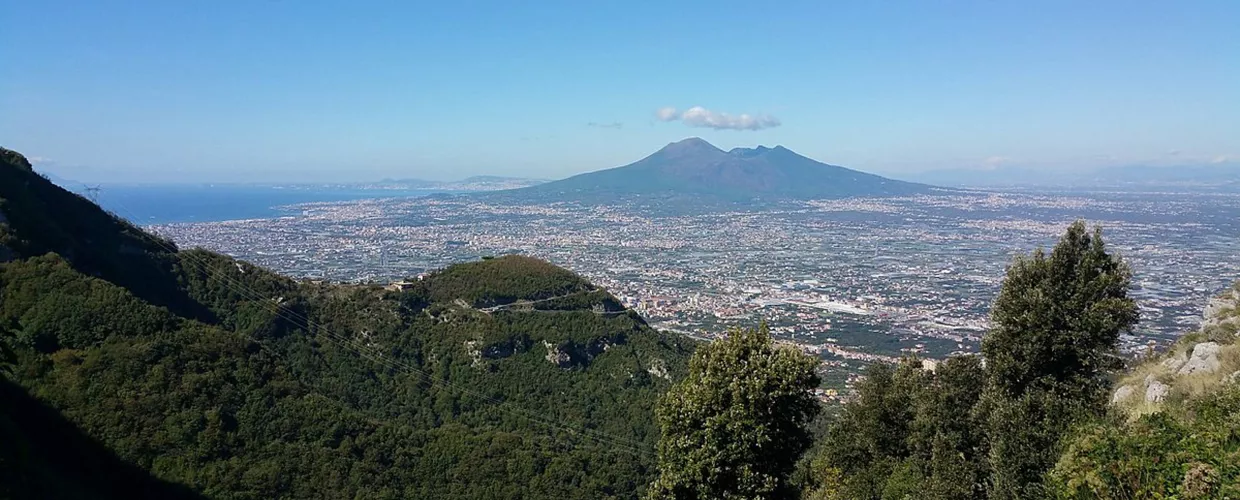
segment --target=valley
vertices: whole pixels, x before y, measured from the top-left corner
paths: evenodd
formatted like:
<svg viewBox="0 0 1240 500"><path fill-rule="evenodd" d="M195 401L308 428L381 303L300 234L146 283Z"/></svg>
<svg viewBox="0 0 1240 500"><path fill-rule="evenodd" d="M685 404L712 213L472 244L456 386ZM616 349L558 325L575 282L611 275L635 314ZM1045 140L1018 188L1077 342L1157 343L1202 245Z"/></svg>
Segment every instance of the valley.
<svg viewBox="0 0 1240 500"><path fill-rule="evenodd" d="M975 351L988 324L989 305L1014 254L1052 244L1062 227L1079 216L1102 225L1111 244L1132 264L1137 279L1133 294L1143 314L1134 335L1122 338L1122 348L1129 353L1167 344L1197 326L1205 299L1229 284L1240 271L1231 255L1240 244L1240 195L1161 193L944 192L908 197L794 201L746 211L691 213L634 202L600 206L580 203L513 204L468 197L394 198L288 206L289 216L283 218L153 226L149 229L186 246L200 246L239 257L302 279L386 283L489 255L516 253L543 258L588 277L647 318L657 328L709 339L730 327L768 322L775 336L813 349L823 358L829 384L840 390L869 362L913 354L934 359Z"/></svg>

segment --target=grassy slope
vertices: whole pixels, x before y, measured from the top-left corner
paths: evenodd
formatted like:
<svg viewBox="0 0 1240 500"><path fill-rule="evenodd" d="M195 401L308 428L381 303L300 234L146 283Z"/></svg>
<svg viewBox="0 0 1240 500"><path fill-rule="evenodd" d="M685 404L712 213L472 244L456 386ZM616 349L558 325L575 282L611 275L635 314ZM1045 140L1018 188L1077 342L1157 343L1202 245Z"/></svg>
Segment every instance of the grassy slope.
<svg viewBox="0 0 1240 500"><path fill-rule="evenodd" d="M1236 333L1240 326L1240 288L1238 284L1222 295L1222 304L1201 330L1183 337L1165 353L1139 364L1117 381L1116 387L1133 387L1132 395L1113 405L1114 411L1109 418L1083 425L1067 443L1067 450L1050 476L1060 498L1119 499L1154 498L1204 499L1209 498L1240 498L1240 375L1240 349ZM1179 374L1176 369L1200 342L1215 342L1221 345L1220 368L1210 373ZM1162 402L1145 401L1146 380L1155 380L1170 387Z"/></svg>

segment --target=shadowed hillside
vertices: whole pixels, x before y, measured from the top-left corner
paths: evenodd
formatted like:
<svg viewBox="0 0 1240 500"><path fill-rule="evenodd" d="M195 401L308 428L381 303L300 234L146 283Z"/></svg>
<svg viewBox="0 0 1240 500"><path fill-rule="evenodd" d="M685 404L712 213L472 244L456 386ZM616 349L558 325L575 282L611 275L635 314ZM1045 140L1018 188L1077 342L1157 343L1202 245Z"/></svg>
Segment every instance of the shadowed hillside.
<svg viewBox="0 0 1240 500"><path fill-rule="evenodd" d="M49 441L26 418L6 417L3 430L29 440L2 450L5 457L32 457L11 473L38 483L65 476L70 499L77 476L91 482L115 464L132 464L131 472L115 475L116 484L150 489L169 482L211 498L632 498L654 477L654 401L683 370L690 343L652 330L607 293L570 272L531 258L509 256L447 268L395 292L380 286L300 283L241 261L202 250L182 251L39 177L18 154L5 150L0 168L0 323L11 382L5 397L63 421L83 437ZM13 495L42 497L44 490L27 483ZM100 455L81 470L75 459Z"/></svg>

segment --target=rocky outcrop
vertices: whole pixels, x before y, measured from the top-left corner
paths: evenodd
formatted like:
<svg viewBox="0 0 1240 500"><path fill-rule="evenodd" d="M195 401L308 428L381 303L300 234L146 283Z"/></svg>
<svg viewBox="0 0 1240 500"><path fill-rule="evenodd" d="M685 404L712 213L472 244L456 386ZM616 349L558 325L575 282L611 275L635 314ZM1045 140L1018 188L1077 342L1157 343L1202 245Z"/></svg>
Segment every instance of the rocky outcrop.
<svg viewBox="0 0 1240 500"><path fill-rule="evenodd" d="M586 367L597 357L606 352L616 345L623 344L626 339L622 336L614 338L602 338L593 340L585 344L579 344L575 342L564 342L557 345L545 340L543 344L547 350L546 360L562 368L567 369L575 367Z"/></svg>
<svg viewBox="0 0 1240 500"><path fill-rule="evenodd" d="M662 359L658 358L653 358L646 370L649 374L655 377L662 378L666 380L671 380L667 370L666 362Z"/></svg>
<svg viewBox="0 0 1240 500"><path fill-rule="evenodd" d="M463 345L467 354L472 359L471 366L474 367L479 367L482 363L482 354L480 349L478 349L478 341L465 341Z"/></svg>
<svg viewBox="0 0 1240 500"><path fill-rule="evenodd" d="M572 364L572 357L558 346L544 339L543 344L547 351L545 358L548 362L556 365L561 368L571 368Z"/></svg>
<svg viewBox="0 0 1240 500"><path fill-rule="evenodd" d="M1203 315L1202 329L1207 329L1213 327L1219 326L1225 323L1240 323L1240 313L1236 313L1240 308L1240 291L1234 288L1219 296L1210 299L1205 308Z"/></svg>
<svg viewBox="0 0 1240 500"><path fill-rule="evenodd" d="M1233 289L1217 297L1211 298L1208 302L1203 312L1203 323L1208 323L1222 319L1223 312L1235 307L1240 301L1240 294Z"/></svg>
<svg viewBox="0 0 1240 500"><path fill-rule="evenodd" d="M1215 342L1203 342L1196 345L1188 359L1180 368L1176 373L1180 375L1186 375L1196 373L1212 373L1219 370L1221 363L1218 356L1221 352L1221 346Z"/></svg>
<svg viewBox="0 0 1240 500"><path fill-rule="evenodd" d="M1163 411L1149 405L1162 405L1211 391L1226 384L1240 384L1240 364L1236 363L1240 350L1235 329L1240 323L1240 283L1210 300L1203 314L1203 327L1179 340L1165 356L1137 367L1117 383L1111 398L1111 403L1126 409L1135 417L1149 411Z"/></svg>
<svg viewBox="0 0 1240 500"><path fill-rule="evenodd" d="M1188 360L1187 353L1176 353L1163 360L1160 364L1165 369L1170 372L1174 372L1180 369Z"/></svg>
<svg viewBox="0 0 1240 500"><path fill-rule="evenodd" d="M1123 385L1114 392L1111 402L1113 404L1119 403L1129 398L1136 392L1136 388L1131 385Z"/></svg>
<svg viewBox="0 0 1240 500"><path fill-rule="evenodd" d="M1170 391L1170 386L1156 380L1152 380L1146 388L1145 397L1145 401L1152 403L1159 403L1163 402Z"/></svg>
<svg viewBox="0 0 1240 500"><path fill-rule="evenodd" d="M503 359L528 350L530 346L528 337L520 336L483 347L481 341L473 340L464 342L464 348L472 360L471 367L482 367L486 361Z"/></svg>

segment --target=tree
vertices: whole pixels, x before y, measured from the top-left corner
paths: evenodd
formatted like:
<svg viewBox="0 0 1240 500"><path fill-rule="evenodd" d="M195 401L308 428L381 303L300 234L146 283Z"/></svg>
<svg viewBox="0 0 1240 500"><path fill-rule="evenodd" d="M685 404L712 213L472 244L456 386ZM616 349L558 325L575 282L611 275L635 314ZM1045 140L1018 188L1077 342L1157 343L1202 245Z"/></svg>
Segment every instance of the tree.
<svg viewBox="0 0 1240 500"><path fill-rule="evenodd" d="M993 499L1024 498L1041 495L1040 480L1058 455L1058 441L1071 423L1082 414L1099 413L1106 407L1107 372L1121 366L1116 352L1119 335L1137 322L1138 312L1134 301L1127 296L1132 271L1118 256L1107 253L1099 228L1089 232L1081 220L1071 225L1049 256L1039 249L1029 256L1019 256L1010 267L992 310L992 329L983 340L982 350L987 363L987 385L981 403L988 422L991 471L990 494Z"/></svg>
<svg viewBox="0 0 1240 500"><path fill-rule="evenodd" d="M1029 257L1019 256L1008 270L1004 283L992 309L992 329L983 340L982 348L987 364L990 388L1017 397L1032 387L1069 392L1072 396L1105 402L1108 372L1121 366L1116 351L1119 334L1137 323L1138 311L1134 301L1128 297L1132 270L1120 258L1107 253L1099 227L1090 234L1081 220L1071 225L1049 256L1039 249Z"/></svg>
<svg viewBox="0 0 1240 500"><path fill-rule="evenodd" d="M894 471L910 456L909 437L915 416L917 393L928 381L917 360L908 359L897 365L882 363L872 365L866 369L864 380L857 386L857 398L844 407L839 418L828 431L827 439L823 446L825 459L818 465L818 475L825 477L837 475L844 479L837 495L842 498L869 499L881 499ZM906 482L911 474L902 474L901 478Z"/></svg>
<svg viewBox="0 0 1240 500"><path fill-rule="evenodd" d="M821 408L810 392L820 381L815 372L819 360L792 348L775 346L765 325L755 329L733 330L726 338L699 348L690 362L688 375L665 394L655 414L663 433L658 447L660 475L647 495L653 499L793 498L796 494L787 482L799 456L812 445L808 425Z"/></svg>
<svg viewBox="0 0 1240 500"><path fill-rule="evenodd" d="M0 318L0 380L8 375L15 360L15 355L9 343L16 336L12 328L5 323L9 323Z"/></svg>
<svg viewBox="0 0 1240 500"><path fill-rule="evenodd" d="M947 359L933 371L924 370L920 361L914 358L904 359L899 365L875 364L866 369L866 378L857 386L857 397L846 405L830 429L820 454L812 465L814 478L809 498L863 500L896 498L957 499L982 498L985 473L983 437L971 411L978 401L984 378L979 357L958 356Z"/></svg>
<svg viewBox="0 0 1240 500"><path fill-rule="evenodd" d="M954 356L939 364L933 375L933 381L924 388L919 397L910 443L916 456L925 464L927 481L918 498L930 499L980 499L985 497L986 466L984 429L974 411L983 390L985 374L978 356Z"/></svg>

